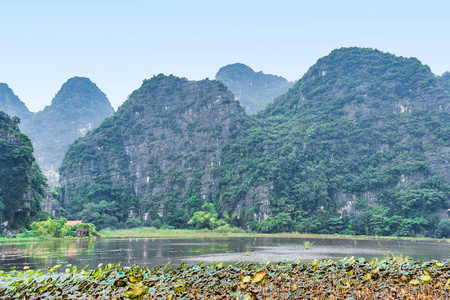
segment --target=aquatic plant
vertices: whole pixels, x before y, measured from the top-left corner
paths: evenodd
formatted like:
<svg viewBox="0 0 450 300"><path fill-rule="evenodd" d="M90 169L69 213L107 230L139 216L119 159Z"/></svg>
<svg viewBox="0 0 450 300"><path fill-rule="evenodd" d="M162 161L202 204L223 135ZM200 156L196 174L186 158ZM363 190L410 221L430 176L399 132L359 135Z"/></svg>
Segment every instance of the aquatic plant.
<svg viewBox="0 0 450 300"><path fill-rule="evenodd" d="M201 263L191 266L184 264L178 267L173 267L169 264L151 269L135 266L125 268L118 265L109 264L105 266L101 265L90 271L86 267L79 271L69 265L63 271L60 265L48 269L46 274L40 271L26 270L12 270L8 272L0 271L0 296L9 299L158 299L316 299L450 299L450 259L444 262L432 261L399 261L391 258L366 260L362 258L358 259L352 257L339 260L314 260L304 263L300 261L288 263L262 263L258 264L239 262L234 265L227 265L222 262L205 265Z"/></svg>
<svg viewBox="0 0 450 300"><path fill-rule="evenodd" d="M306 250L310 249L308 248L311 247L314 243L315 242L306 241L304 241L304 245Z"/></svg>

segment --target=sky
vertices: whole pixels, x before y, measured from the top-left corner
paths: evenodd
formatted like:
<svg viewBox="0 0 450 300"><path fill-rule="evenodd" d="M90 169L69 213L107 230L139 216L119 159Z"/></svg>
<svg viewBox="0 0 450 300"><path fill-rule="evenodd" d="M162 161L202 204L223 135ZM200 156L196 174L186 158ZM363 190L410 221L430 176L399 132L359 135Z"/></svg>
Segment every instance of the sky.
<svg viewBox="0 0 450 300"><path fill-rule="evenodd" d="M195 80L214 77L220 67L237 62L244 63L256 71L282 76L291 81L297 80L320 58L330 53L333 49L352 46L373 48L399 56L416 57L438 75L450 70L450 1L383 0L371 1L328 0L306 1L229 0L225 1L169 0L79 0L74 1L0 0L0 82L5 82L31 111L39 111L49 104L63 83L73 76L88 77L106 94L115 109L145 80L158 73L170 74Z"/></svg>

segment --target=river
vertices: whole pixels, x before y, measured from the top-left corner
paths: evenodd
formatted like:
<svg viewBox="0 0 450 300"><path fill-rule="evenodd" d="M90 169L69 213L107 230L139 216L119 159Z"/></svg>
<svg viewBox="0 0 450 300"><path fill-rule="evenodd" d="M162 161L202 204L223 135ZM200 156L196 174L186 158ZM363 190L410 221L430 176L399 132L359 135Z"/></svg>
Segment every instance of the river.
<svg viewBox="0 0 450 300"><path fill-rule="evenodd" d="M36 241L14 243L10 242L0 244L0 267L5 271L13 267L20 269L27 266L33 269L43 269L59 264L76 266L81 269L87 265L94 269L98 264L117 263L121 262L122 266L130 266L134 264L151 268L171 262L174 267L184 262L189 264L218 262L235 263L239 261L253 262L257 263L269 261L275 262L320 259L325 258L340 259L346 257L382 258L391 255L401 255L410 257L415 260L437 260L442 261L450 259L450 243L438 240L434 241L378 240L367 240L334 238L311 238L239 237L227 238L169 238L103 238L99 240L72 240L68 239ZM305 240L313 243L308 250L304 247Z"/></svg>

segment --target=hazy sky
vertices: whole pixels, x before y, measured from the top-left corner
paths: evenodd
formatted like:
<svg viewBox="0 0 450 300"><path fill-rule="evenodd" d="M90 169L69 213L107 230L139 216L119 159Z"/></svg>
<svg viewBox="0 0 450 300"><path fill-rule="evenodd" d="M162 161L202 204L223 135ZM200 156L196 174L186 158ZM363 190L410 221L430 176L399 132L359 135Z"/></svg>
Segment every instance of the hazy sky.
<svg viewBox="0 0 450 300"><path fill-rule="evenodd" d="M336 48L352 46L370 47L401 56L416 57L439 75L450 70L450 1L381 0L373 1L320 0L316 1L262 1L228 0L224 1L168 0L78 0L74 1L0 0L0 81L8 84L31 111L38 111L50 104L55 94L66 80L74 76L87 76L105 93L116 108L147 78L159 73L172 74L195 80L214 77L220 67L237 62L245 63L255 70L282 76L292 81L298 79L320 58Z"/></svg>

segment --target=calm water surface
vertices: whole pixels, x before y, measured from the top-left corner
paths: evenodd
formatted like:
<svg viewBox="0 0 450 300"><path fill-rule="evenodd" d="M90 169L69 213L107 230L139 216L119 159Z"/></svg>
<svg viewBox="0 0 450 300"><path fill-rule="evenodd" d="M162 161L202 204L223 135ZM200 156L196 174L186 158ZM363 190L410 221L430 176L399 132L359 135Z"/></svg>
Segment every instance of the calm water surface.
<svg viewBox="0 0 450 300"><path fill-rule="evenodd" d="M14 266L21 268L28 266L33 269L41 269L58 264L66 265L71 264L81 268L89 264L93 269L100 263L122 263L122 267L136 264L152 268L159 265L163 265L170 261L175 267L183 262L190 264L201 262L207 263L223 261L229 263L240 261L255 262L270 261L274 262L285 261L307 260L325 258L339 259L352 256L369 259L377 257L379 258L394 254L401 254L411 257L416 260L445 260L450 259L450 243L439 241L366 240L318 238L308 238L307 240L314 243L307 251L304 246L305 238L277 238L257 237L235 238L200 238L178 239L144 238L125 238L119 239L105 238L98 240L58 240L0 244L0 268L7 270Z"/></svg>

